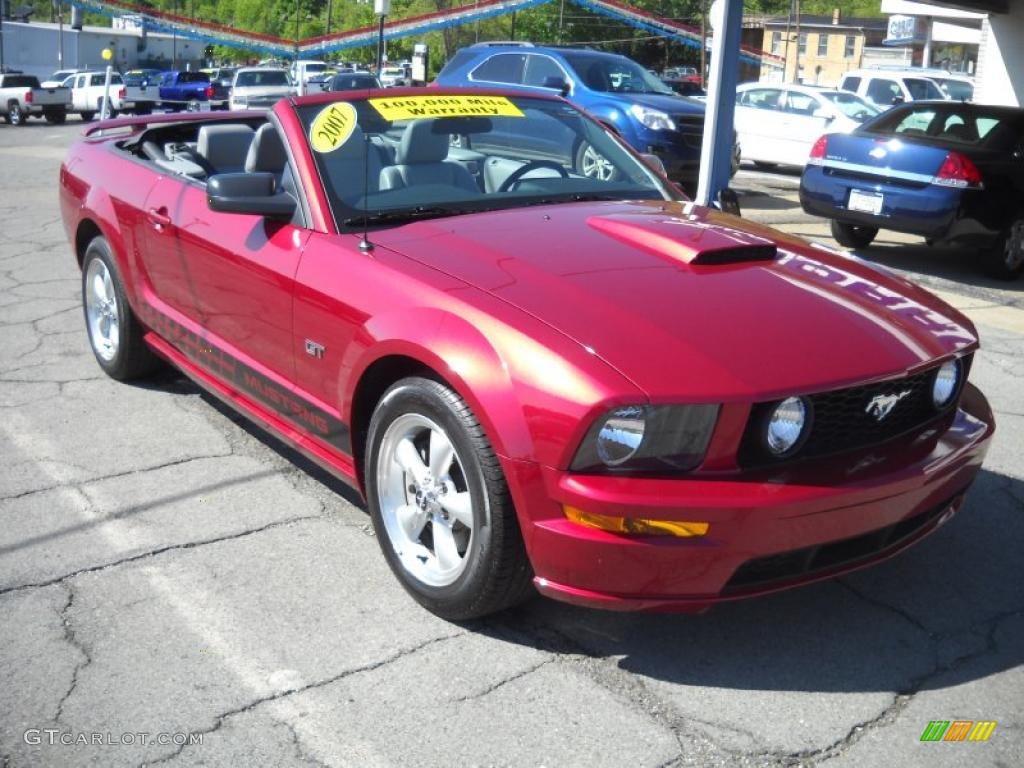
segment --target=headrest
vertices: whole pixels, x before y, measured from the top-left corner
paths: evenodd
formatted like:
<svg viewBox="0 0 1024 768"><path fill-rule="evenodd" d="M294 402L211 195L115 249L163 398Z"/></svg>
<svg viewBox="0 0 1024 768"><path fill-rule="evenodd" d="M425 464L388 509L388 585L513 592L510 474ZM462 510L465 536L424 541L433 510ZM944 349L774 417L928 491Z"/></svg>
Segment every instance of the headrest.
<svg viewBox="0 0 1024 768"><path fill-rule="evenodd" d="M287 163L287 156L279 134L274 125L266 123L256 131L249 148L244 167L246 172L262 172L281 173Z"/></svg>
<svg viewBox="0 0 1024 768"><path fill-rule="evenodd" d="M448 155L450 136L446 133L437 133L433 131L434 119L425 118L412 121L406 128L396 155L396 165L410 165L442 162Z"/></svg>
<svg viewBox="0 0 1024 768"><path fill-rule="evenodd" d="M197 152L219 171L226 168L236 168L241 169L244 165L254 133L250 126L238 124L228 124L226 125L204 125L199 130L197 146Z"/></svg>

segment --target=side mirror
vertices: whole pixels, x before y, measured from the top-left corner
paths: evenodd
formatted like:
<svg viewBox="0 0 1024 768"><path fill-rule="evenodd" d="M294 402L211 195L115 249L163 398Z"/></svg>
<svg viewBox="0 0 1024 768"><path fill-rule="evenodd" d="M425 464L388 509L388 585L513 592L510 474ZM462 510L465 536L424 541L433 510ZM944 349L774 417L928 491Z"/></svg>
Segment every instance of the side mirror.
<svg viewBox="0 0 1024 768"><path fill-rule="evenodd" d="M720 210L725 213L737 216L742 216L738 195L732 188L726 188L719 191L715 205Z"/></svg>
<svg viewBox="0 0 1024 768"><path fill-rule="evenodd" d="M296 201L289 195L275 193L276 181L273 173L226 173L211 176L207 182L208 206L212 211L257 215L270 219L291 219L296 209Z"/></svg>
<svg viewBox="0 0 1024 768"><path fill-rule="evenodd" d="M667 172L663 162L660 157L652 153L645 153L640 155L646 163L654 170L663 176L667 176Z"/></svg>
<svg viewBox="0 0 1024 768"><path fill-rule="evenodd" d="M544 88L558 90L563 97L567 96L570 91L570 86L568 82L562 78L557 76L549 76L544 79L542 86Z"/></svg>
<svg viewBox="0 0 1024 768"><path fill-rule="evenodd" d="M894 105L898 105L902 104L906 101L903 96L893 96L891 103Z"/></svg>

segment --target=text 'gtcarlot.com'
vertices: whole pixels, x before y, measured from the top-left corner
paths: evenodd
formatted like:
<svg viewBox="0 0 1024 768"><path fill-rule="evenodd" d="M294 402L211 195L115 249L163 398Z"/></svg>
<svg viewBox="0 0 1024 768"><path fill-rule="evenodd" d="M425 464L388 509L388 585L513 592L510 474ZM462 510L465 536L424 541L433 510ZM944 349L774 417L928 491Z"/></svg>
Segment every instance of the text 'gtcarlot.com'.
<svg viewBox="0 0 1024 768"><path fill-rule="evenodd" d="M135 745L202 745L203 734L130 732L119 733L103 732L91 732L75 733L58 729L27 729L23 735L24 743L31 745L108 745L114 746Z"/></svg>

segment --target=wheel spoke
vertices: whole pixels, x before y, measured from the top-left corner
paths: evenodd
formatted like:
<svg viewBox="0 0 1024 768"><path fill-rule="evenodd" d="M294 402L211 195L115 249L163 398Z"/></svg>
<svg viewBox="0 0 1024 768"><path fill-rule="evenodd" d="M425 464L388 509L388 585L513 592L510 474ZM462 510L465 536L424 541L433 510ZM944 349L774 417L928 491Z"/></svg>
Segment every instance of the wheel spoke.
<svg viewBox="0 0 1024 768"><path fill-rule="evenodd" d="M435 554L439 563L444 570L448 570L457 567L461 560L451 528L443 523L435 521L432 527Z"/></svg>
<svg viewBox="0 0 1024 768"><path fill-rule="evenodd" d="M467 491L458 493L450 492L438 498L443 508L450 513L453 518L469 529L473 529L472 501L470 492Z"/></svg>
<svg viewBox="0 0 1024 768"><path fill-rule="evenodd" d="M429 445L429 468L435 480L439 480L447 475L454 457L454 448L446 435L438 430L431 430Z"/></svg>
<svg viewBox="0 0 1024 768"><path fill-rule="evenodd" d="M428 470L411 439L405 438L398 443L395 453L395 458L400 467L407 473L413 476L416 481L421 483Z"/></svg>
<svg viewBox="0 0 1024 768"><path fill-rule="evenodd" d="M404 505L396 509L396 516L398 521L402 528L412 542L418 541L426 523L426 515L421 512L418 508L412 505Z"/></svg>
<svg viewBox="0 0 1024 768"><path fill-rule="evenodd" d="M103 276L104 297L108 304L113 304L114 300L114 291L109 272L104 269Z"/></svg>
<svg viewBox="0 0 1024 768"><path fill-rule="evenodd" d="M108 299L106 292L106 287L104 278L101 272L98 272L93 276L92 283L93 296L97 299L99 304L105 304Z"/></svg>

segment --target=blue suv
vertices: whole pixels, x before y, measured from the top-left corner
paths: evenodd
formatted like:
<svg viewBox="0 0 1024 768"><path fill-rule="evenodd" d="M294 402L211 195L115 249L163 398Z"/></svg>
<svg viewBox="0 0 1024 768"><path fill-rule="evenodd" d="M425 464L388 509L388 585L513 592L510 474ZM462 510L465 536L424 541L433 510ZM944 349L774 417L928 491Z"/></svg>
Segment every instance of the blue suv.
<svg viewBox="0 0 1024 768"><path fill-rule="evenodd" d="M437 85L454 86L504 87L510 90L560 92L571 102L611 126L637 151L657 155L662 161L669 177L691 191L696 188L703 134L705 108L702 103L675 95L671 89L637 63L624 56L586 49L535 46L529 43L480 43L457 51L436 78ZM613 172L611 165L587 144L564 149L571 166L585 176L604 178ZM733 145L733 174L739 166L739 146Z"/></svg>

